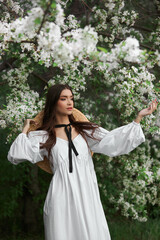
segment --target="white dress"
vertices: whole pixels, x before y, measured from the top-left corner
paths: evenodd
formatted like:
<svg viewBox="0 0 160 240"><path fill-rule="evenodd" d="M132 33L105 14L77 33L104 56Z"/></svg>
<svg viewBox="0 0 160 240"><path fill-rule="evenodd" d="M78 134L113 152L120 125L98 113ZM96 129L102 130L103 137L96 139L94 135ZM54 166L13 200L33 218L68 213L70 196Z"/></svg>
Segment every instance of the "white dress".
<svg viewBox="0 0 160 240"><path fill-rule="evenodd" d="M53 176L49 186L43 209L43 217L45 233L45 240L110 240L111 238L109 231L108 226L100 198L98 184L93 162L91 155L90 150L96 153L101 153L112 157L124 154L128 154L130 152L143 142L145 142L145 138L140 124L133 121L128 124L114 129L110 131L100 127L95 131L94 135L102 140L98 141L87 137L88 147L83 137L79 134L73 139L73 143L79 154L77 157L72 150L72 156L73 172L69 173L68 141L58 137L56 139L56 143L52 149L50 164L53 172ZM21 162L28 160L33 164L42 160L46 154L46 150L39 148L39 142L45 142L47 138L46 131L42 130L29 132L28 136L24 133L20 133L11 145L7 158L11 163L16 165ZM86 132L91 133L91 130L85 130Z"/></svg>

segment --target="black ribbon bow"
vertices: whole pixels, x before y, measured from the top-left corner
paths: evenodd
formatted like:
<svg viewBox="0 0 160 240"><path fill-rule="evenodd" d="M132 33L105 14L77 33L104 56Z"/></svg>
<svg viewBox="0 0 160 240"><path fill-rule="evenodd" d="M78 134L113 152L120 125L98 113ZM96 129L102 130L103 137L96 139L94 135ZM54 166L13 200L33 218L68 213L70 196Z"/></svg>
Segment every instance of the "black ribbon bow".
<svg viewBox="0 0 160 240"><path fill-rule="evenodd" d="M69 153L68 151L69 157L69 172L72 172L72 167L73 169L72 164L72 154L71 150L72 152L72 148L74 152L77 157L78 153L73 143L71 135L71 127L72 123L68 123L70 124L61 124L55 125L55 128L64 127L65 127L65 131L68 138L69 148ZM67 127L69 126L69 131Z"/></svg>

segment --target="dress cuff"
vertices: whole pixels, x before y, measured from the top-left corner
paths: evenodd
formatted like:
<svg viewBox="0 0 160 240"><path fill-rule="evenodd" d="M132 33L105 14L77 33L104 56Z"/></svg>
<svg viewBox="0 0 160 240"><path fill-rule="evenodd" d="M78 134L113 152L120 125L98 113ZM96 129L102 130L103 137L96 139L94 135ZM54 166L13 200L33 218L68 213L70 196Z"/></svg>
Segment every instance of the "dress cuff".
<svg viewBox="0 0 160 240"><path fill-rule="evenodd" d="M138 123L133 120L132 123L136 125L140 125L140 123Z"/></svg>

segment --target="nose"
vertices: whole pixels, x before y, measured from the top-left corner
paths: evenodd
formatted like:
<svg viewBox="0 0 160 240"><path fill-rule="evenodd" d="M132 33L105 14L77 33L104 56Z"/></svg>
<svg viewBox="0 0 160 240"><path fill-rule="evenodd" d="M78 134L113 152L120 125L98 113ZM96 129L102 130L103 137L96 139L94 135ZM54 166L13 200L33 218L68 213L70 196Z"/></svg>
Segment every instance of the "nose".
<svg viewBox="0 0 160 240"><path fill-rule="evenodd" d="M67 104L70 105L74 104L72 103L74 102L70 99L69 98Z"/></svg>

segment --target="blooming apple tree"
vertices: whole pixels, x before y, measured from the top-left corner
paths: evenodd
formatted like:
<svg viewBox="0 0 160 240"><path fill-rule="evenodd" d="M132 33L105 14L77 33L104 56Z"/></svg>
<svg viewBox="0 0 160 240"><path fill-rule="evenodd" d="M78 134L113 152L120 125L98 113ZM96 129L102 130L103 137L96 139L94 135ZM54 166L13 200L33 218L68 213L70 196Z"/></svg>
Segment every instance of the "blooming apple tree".
<svg viewBox="0 0 160 240"><path fill-rule="evenodd" d="M108 0L98 5L89 8L90 16L85 23L84 16L78 20L69 10L69 1L26 1L0 0L1 9L0 34L0 59L1 65L0 69L1 85L7 84L9 92L6 97L6 102L0 110L0 123L2 128L8 128L10 132L5 142L9 144L22 129L23 119L32 118L43 109L45 100L44 95L49 87L56 83L67 83L72 86L78 106L82 108L84 113L91 121L97 115L97 123L103 123L108 130L119 126L108 114L111 108L114 113L118 112L118 119L123 124L128 124L144 106L148 107L153 99L159 100L159 92L160 84L158 80L157 70L160 66L160 18L156 18L157 25L156 29L150 32L149 40L153 47L146 46L146 37L140 30L134 27L139 14L134 10L128 10L125 6L125 0ZM121 215L142 221L146 221L148 216L147 208L148 204L160 206L159 196L160 174L160 155L158 149L160 130L159 125L160 108L156 112L144 118L141 123L146 136L146 143L134 150L130 155L117 157L117 161L110 157L106 157L106 168L100 164L102 157L96 156L98 162L97 167L97 172L101 178L107 177L111 183L116 176L118 190L113 192L113 186L107 189L105 182L99 184L102 194L109 204L113 204L116 210L121 210ZM87 98L85 94L92 85L101 92L100 99L108 105L105 111L98 111L94 99ZM39 92L34 83L35 77L44 84L39 86L43 95ZM91 108L95 108L95 113L91 114ZM155 1L155 5L160 8L159 2ZM50 72L49 77L45 77L46 72Z"/></svg>

